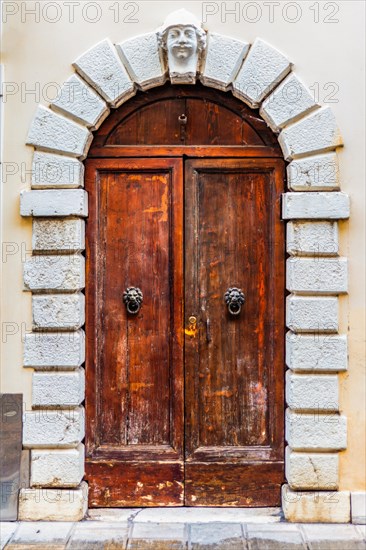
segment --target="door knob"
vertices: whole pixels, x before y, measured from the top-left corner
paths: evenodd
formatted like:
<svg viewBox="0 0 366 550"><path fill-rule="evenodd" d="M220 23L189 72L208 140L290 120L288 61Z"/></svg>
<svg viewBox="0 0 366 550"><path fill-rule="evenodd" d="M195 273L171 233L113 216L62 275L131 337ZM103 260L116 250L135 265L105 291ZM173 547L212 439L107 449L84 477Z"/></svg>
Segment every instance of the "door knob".
<svg viewBox="0 0 366 550"><path fill-rule="evenodd" d="M134 315L138 313L142 305L143 299L143 294L139 287L128 287L123 294L123 301L126 307L128 313Z"/></svg>
<svg viewBox="0 0 366 550"><path fill-rule="evenodd" d="M240 288L234 287L230 287L226 292L224 296L225 302L227 306L229 313L234 316L239 315L241 311L241 306L245 303L245 298L244 294Z"/></svg>

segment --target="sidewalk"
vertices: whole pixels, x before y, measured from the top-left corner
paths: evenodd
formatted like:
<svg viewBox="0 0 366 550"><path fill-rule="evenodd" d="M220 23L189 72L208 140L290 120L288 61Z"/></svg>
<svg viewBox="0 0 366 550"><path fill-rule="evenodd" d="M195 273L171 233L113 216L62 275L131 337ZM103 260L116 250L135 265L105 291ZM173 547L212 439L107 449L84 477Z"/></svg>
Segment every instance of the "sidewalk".
<svg viewBox="0 0 366 550"><path fill-rule="evenodd" d="M12 550L34 549L61 550L65 549L80 550L122 550L127 549L184 550L280 550L297 549L320 550L365 550L366 527L347 524L293 524L284 522L279 509L273 508L262 509L178 508L163 509L148 509L90 510L88 519L80 523L36 522L1 523L1 549Z"/></svg>

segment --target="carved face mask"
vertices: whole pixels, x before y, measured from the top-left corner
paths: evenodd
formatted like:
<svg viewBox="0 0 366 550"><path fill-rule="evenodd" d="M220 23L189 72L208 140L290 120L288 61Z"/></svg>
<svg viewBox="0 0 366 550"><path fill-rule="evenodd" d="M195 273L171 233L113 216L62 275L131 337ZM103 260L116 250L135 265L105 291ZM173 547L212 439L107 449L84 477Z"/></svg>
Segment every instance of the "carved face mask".
<svg viewBox="0 0 366 550"><path fill-rule="evenodd" d="M190 26L186 26L182 27L173 27L169 29L167 37L167 46L168 52L172 54L175 58L180 60L189 58L197 53L197 36L194 27Z"/></svg>

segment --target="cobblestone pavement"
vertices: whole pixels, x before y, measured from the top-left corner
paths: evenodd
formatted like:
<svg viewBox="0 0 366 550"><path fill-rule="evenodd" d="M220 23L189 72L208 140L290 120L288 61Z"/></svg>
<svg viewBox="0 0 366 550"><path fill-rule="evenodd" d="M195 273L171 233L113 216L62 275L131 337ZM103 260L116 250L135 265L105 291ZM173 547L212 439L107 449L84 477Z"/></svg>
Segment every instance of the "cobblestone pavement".
<svg viewBox="0 0 366 550"><path fill-rule="evenodd" d="M319 550L366 550L366 527L361 525L341 524L293 524L284 522L278 509L266 509L261 511L237 509L192 509L148 509L92 510L88 519L78 523L64 522L5 522L0 524L1 542L1 549L12 550L34 549L55 550L130 550L134 549L175 550L281 550L296 549Z"/></svg>

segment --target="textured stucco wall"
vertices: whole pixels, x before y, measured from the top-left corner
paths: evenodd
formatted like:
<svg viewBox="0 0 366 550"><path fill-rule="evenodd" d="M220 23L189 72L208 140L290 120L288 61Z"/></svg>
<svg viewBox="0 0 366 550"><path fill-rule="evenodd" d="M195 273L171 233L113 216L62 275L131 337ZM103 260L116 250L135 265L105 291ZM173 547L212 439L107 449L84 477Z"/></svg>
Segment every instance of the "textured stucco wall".
<svg viewBox="0 0 366 550"><path fill-rule="evenodd" d="M257 37L263 38L290 58L299 77L318 94L320 103L330 105L335 114L346 146L339 152L342 190L351 196L351 218L349 222L340 222L340 255L349 257L349 295L341 298L340 333L349 333L349 371L340 375L340 406L348 419L348 448L341 456L340 489L364 490L365 452L364 434L365 416L365 343L365 179L364 160L365 142L363 25L365 5L357 1L326 2L280 2L271 9L267 2L239 2L240 11L235 14L224 13L235 6L233 2L121 2L118 15L115 2L102 1L97 14L95 3L85 1L75 2L73 18L68 4L59 0L57 12L53 2L30 2L3 2L3 57L5 82L2 211L3 255L2 274L2 354L1 389L5 392L23 392L27 410L31 405L31 371L22 367L22 339L24 331L31 330L31 296L23 291L22 268L26 256L31 251L31 220L19 216L19 193L30 186L30 168L32 148L23 145L38 102L47 105L57 91L50 83L62 84L72 73L71 63L83 52L105 37L117 42L156 28L169 12L184 6L200 17L208 12L206 25L209 29L251 42ZM36 8L36 16L29 13ZM90 21L99 18L94 24Z"/></svg>

